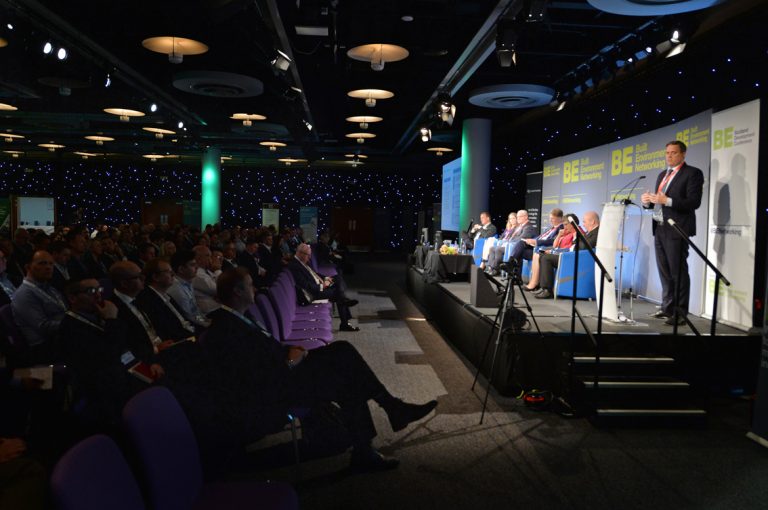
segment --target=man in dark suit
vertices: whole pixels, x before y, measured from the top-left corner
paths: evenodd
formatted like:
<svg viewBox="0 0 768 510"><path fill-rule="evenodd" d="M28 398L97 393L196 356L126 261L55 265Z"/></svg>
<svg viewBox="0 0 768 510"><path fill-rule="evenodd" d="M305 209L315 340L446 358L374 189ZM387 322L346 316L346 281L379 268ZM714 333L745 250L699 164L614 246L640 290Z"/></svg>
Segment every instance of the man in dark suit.
<svg viewBox="0 0 768 510"><path fill-rule="evenodd" d="M96 279L86 279L68 284L66 295L69 305L69 310L60 324L59 338L63 359L73 372L73 382L77 396L85 397L86 409L81 413L96 425L113 425L117 423L123 406L132 395L147 385L128 374L127 367L120 361L128 349L126 343L126 330L117 319L118 310L114 303L101 300L101 289Z"/></svg>
<svg viewBox="0 0 768 510"><path fill-rule="evenodd" d="M118 309L118 321L126 333L126 344L136 358L151 366L154 378L163 377L165 371L158 355L162 349L170 346L172 340L165 342L158 334L146 315L140 310L135 302L136 298L144 288L143 275L135 263L127 261L121 261L114 264L108 271L113 288L114 303Z"/></svg>
<svg viewBox="0 0 768 510"><path fill-rule="evenodd" d="M306 300L310 302L315 300L328 299L336 303L341 321L340 331L359 332L359 328L348 324L351 317L350 307L356 305L359 301L347 298L344 292L345 287L343 279L339 276L331 278L318 273L310 267L311 249L309 245L303 243L298 245L295 256L291 261L288 266L293 276L299 291L304 293Z"/></svg>
<svg viewBox="0 0 768 510"><path fill-rule="evenodd" d="M486 239L492 237L497 234L497 229L491 222L490 212L484 211L480 213L480 224L474 224L468 234L461 234L465 239L468 248L471 249L474 247L474 242L478 239Z"/></svg>
<svg viewBox="0 0 768 510"><path fill-rule="evenodd" d="M64 293L70 281L69 264L71 256L71 251L68 245L63 241L56 241L50 244L49 250L54 260L54 271L50 284L62 293Z"/></svg>
<svg viewBox="0 0 768 510"><path fill-rule="evenodd" d="M254 301L254 289L250 274L241 267L224 273L217 280L217 294L223 306L210 314L214 318L203 345L206 367L200 371L209 375L217 383L222 395L209 415L228 417L239 422L239 426L224 426L222 430L240 430L244 436L232 439L232 449L245 444L255 436L273 431L283 425L290 406L303 406L314 410L325 408L333 401L337 419L346 427L352 447L351 468L361 471L380 471L398 467L398 459L386 458L374 449L370 442L376 433L367 402L372 399L384 409L394 431L400 430L430 413L438 403L434 400L421 405L409 404L391 395L351 344L340 341L310 352L296 346L281 345L256 321L247 314ZM221 406L234 408L234 412L218 410Z"/></svg>
<svg viewBox="0 0 768 510"><path fill-rule="evenodd" d="M653 220L653 232L657 264L662 287L662 301L661 308L653 317L666 319L666 324L673 325L675 320L675 292L679 285L679 303L677 303L680 315L687 315L689 303L690 279L687 261L689 245L667 221L671 218L690 238L696 234L696 219L695 212L701 204L704 179L702 171L685 163L687 147L682 141L671 141L666 146L666 157L667 169L658 176L654 194L646 191L641 198L644 209L654 209ZM678 324L686 323L682 316L678 316ZM682 275L678 283L678 274Z"/></svg>
<svg viewBox="0 0 768 510"><path fill-rule="evenodd" d="M516 213L517 226L507 238L507 243L513 243L522 239L532 238L536 236L535 226L530 223L529 218L529 214L527 210L521 210ZM492 247L489 253L487 264L487 272L494 275L499 275L499 265L502 261L506 246L503 242L502 244Z"/></svg>
<svg viewBox="0 0 768 510"><path fill-rule="evenodd" d="M248 269L257 287L261 287L265 285L267 271L261 264L258 254L259 241L254 237L250 237L245 244L245 250L239 253L237 257L237 264Z"/></svg>
<svg viewBox="0 0 768 510"><path fill-rule="evenodd" d="M178 305L171 296L167 294L167 290L174 284L173 272L169 263L157 258L147 262L142 272L144 276L145 286L135 299L138 307L155 327L157 334L163 339L176 341L191 338L194 334L194 326L184 318L183 314Z"/></svg>
<svg viewBox="0 0 768 510"><path fill-rule="evenodd" d="M555 273L559 263L559 252L552 250L546 253L542 253L539 258L540 270L539 283L541 289L534 294L537 298L545 299L552 297L555 277ZM584 214L583 221L584 227L587 232L585 237L590 247L595 248L599 232L599 216L595 211L590 211ZM579 263L594 263L588 255L580 256ZM581 242L581 238L577 238L576 243L576 249L581 250L586 250L586 246ZM581 262L586 258L589 262Z"/></svg>
<svg viewBox="0 0 768 510"><path fill-rule="evenodd" d="M514 261L514 265L521 267L522 263L522 259L532 260L534 251L540 251L553 245L554 241L558 233L563 227L563 210L556 208L551 211L549 216L550 226L546 229L542 229L543 232L537 236L525 237L521 237L517 243L512 247L509 260Z"/></svg>

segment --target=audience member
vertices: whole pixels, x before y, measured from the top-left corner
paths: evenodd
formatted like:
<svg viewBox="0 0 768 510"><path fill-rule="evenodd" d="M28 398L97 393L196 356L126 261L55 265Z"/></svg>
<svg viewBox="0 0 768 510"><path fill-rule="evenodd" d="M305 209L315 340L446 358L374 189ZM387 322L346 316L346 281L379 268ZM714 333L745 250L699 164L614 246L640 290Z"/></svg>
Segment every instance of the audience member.
<svg viewBox="0 0 768 510"><path fill-rule="evenodd" d="M10 304L13 295L16 290L16 286L10 281L6 272L7 264L7 260L2 250L0 250L0 306Z"/></svg>
<svg viewBox="0 0 768 510"><path fill-rule="evenodd" d="M98 279L102 279L107 276L108 266L103 263L103 252L102 241L99 239L91 239L88 244L88 248L83 258L83 260L88 271L88 277Z"/></svg>
<svg viewBox="0 0 768 510"><path fill-rule="evenodd" d="M60 323L67 309L64 299L61 293L50 285L53 272L54 259L48 252L38 251L33 254L27 274L22 284L13 295L12 307L15 320L30 349L30 360L34 363L51 363L56 360L57 355L56 340Z"/></svg>
<svg viewBox="0 0 768 510"><path fill-rule="evenodd" d="M175 341L187 339L194 335L195 329L193 324L184 317L181 307L167 292L174 283L174 275L169 263L161 259L157 258L146 263L142 273L144 277L144 288L138 295L135 301L138 308L144 313L155 328L157 335L165 341L165 346L169 346Z"/></svg>
<svg viewBox="0 0 768 510"><path fill-rule="evenodd" d="M88 277L88 269L85 263L84 258L87 245L86 236L79 228L71 230L65 238L70 249L70 257L67 266L70 280L79 280Z"/></svg>
<svg viewBox="0 0 768 510"><path fill-rule="evenodd" d="M167 292L172 297L178 305L184 317L196 327L207 328L210 323L201 310L195 298L195 294L193 284L193 280L197 274L198 268L194 252L190 250L182 250L175 253L171 260L171 267L175 274L174 281L172 285Z"/></svg>
<svg viewBox="0 0 768 510"><path fill-rule="evenodd" d="M54 264L53 275L50 282L53 287L63 294L71 279L69 271L69 261L71 257L71 251L68 244L63 241L54 241L50 246L49 250L54 260Z"/></svg>
<svg viewBox="0 0 768 510"><path fill-rule="evenodd" d="M206 315L220 306L217 300L216 293L216 275L213 268L213 257L211 251L208 247L199 245L194 247L195 260L197 265L197 271L195 276L192 281L195 300L202 314Z"/></svg>
<svg viewBox="0 0 768 510"><path fill-rule="evenodd" d="M349 308L358 304L357 300L347 298L344 291L345 286L342 278L337 275L336 279L316 273L309 265L311 256L311 249L309 245L303 243L298 245L295 257L288 266L294 277L297 287L303 295L305 301L310 302L315 300L328 299L336 303L341 322L340 331L347 331L352 332L359 331L358 327L350 325L351 313Z"/></svg>
<svg viewBox="0 0 768 510"><path fill-rule="evenodd" d="M137 252L137 258L136 263L141 270L147 262L156 258L157 250L154 244L148 242L144 242L139 245Z"/></svg>
<svg viewBox="0 0 768 510"><path fill-rule="evenodd" d="M262 287L264 284L267 272L266 268L262 267L258 255L258 240L254 237L250 237L245 244L245 250L238 254L238 265L247 268L251 274L253 280L258 287Z"/></svg>
<svg viewBox="0 0 768 510"><path fill-rule="evenodd" d="M290 406L305 406L315 409L331 406L337 410L338 418L349 432L352 447L351 468L360 471L377 471L395 468L399 463L396 459L386 458L373 448L371 442L376 433L367 402L372 399L385 410L393 430L397 431L429 414L438 403L434 400L422 405L408 404L390 394L356 350L347 342L337 341L323 348L308 352L299 347L281 345L246 314L254 302L254 289L250 274L244 269L234 269L221 274L218 281L218 294L223 306L212 314L214 322L207 334L204 347L207 370L220 383L221 398L215 403L219 406L234 406L238 411L228 414L240 420L241 426L228 428L241 430L243 437L229 437L233 447L241 447L254 438L275 430L284 424ZM300 248L309 247L303 243Z"/></svg>

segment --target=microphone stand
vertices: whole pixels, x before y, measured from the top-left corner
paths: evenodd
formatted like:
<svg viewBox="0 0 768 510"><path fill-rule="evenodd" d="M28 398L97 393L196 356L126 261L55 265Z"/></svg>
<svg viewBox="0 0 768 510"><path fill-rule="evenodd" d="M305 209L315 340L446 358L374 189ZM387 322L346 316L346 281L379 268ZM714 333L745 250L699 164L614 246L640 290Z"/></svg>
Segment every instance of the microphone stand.
<svg viewBox="0 0 768 510"><path fill-rule="evenodd" d="M586 238L573 219L569 215L568 220L573 226L579 240L576 245L574 261L575 266L573 283L572 304L571 335L571 342L569 355L568 374L568 388L570 389L573 385L573 376L575 332L575 321L577 316L586 332L592 341L595 347L595 364L594 387L595 391L598 390L600 366L600 354L602 338L602 330L604 287L605 281L611 282L612 280L608 272L594 251L593 247L588 243ZM576 306L577 300L577 289L579 269L579 248L582 244L589 252L601 272L597 326L597 336L593 336Z"/></svg>
<svg viewBox="0 0 768 510"><path fill-rule="evenodd" d="M715 274L715 280L712 315L710 327L710 336L714 337L716 330L719 289L719 285L721 280L726 286L730 286L730 282L701 251L690 239L686 233L678 226L674 220L670 218L666 222L675 229L680 236L701 258L705 263ZM687 310L683 311L679 308L680 293L682 289L680 283L682 275L682 267L685 261L683 252L681 251L677 277L675 284L674 303L674 318L673 335L677 337L678 331L678 320L682 312L682 317L697 336L702 336L687 317Z"/></svg>
<svg viewBox="0 0 768 510"><path fill-rule="evenodd" d="M623 301L623 263L625 248L624 242L625 238L626 206L634 203L631 201L632 194L641 180L646 179L644 175L633 180L628 184L632 184L626 198L619 202L624 205L622 213L621 239L620 254L618 277L618 306L620 315L619 320L623 316L626 322L626 316L623 311L622 307ZM628 185L625 185L624 188L614 195L614 200L620 193Z"/></svg>

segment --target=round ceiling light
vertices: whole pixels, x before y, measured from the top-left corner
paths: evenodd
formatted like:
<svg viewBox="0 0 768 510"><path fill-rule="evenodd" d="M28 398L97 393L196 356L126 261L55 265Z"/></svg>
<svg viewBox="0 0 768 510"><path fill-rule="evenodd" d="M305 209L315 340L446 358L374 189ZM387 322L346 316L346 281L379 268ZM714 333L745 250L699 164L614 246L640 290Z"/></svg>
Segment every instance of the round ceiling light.
<svg viewBox="0 0 768 510"><path fill-rule="evenodd" d="M235 120L240 120L244 126L252 126L252 121L257 120L257 121L266 120L266 116L258 114L239 113L235 113L229 118Z"/></svg>
<svg viewBox="0 0 768 510"><path fill-rule="evenodd" d="M166 129L151 127L143 127L142 130L149 132L154 133L157 139L163 139L164 135L172 135L177 133L173 131Z"/></svg>
<svg viewBox="0 0 768 510"><path fill-rule="evenodd" d="M15 134L11 133L0 133L0 137L1 137L7 142L12 142L15 140L25 139L23 138L26 138L22 135Z"/></svg>
<svg viewBox="0 0 768 510"><path fill-rule="evenodd" d="M56 149L64 148L66 146L65 145L53 143L54 142L52 142L48 143L38 144L39 147L45 148L49 150L51 152L55 152Z"/></svg>
<svg viewBox="0 0 768 510"><path fill-rule="evenodd" d="M114 138L100 135L88 135L90 136L86 136L83 138L93 141L95 141L97 145L103 145L104 142L110 142L115 140Z"/></svg>
<svg viewBox="0 0 768 510"><path fill-rule="evenodd" d="M135 110L120 108L106 108L102 111L114 115L119 116L120 121L124 122L128 122L130 119L130 117L141 117L146 115L143 112Z"/></svg>
<svg viewBox="0 0 768 510"><path fill-rule="evenodd" d="M409 56L408 50L398 45L379 43L358 46L347 50L347 56L354 60L370 62L371 68L375 71L380 71L384 69L385 63L403 60Z"/></svg>
<svg viewBox="0 0 768 510"><path fill-rule="evenodd" d="M376 135L372 133L366 132L362 132L358 133L349 133L344 136L350 138L355 138L357 143L361 144L364 143L365 139L371 139L376 137Z"/></svg>
<svg viewBox="0 0 768 510"><path fill-rule="evenodd" d="M275 152L278 148L286 147L286 144L281 142L269 141L264 141L259 143L259 145L263 146L268 147L271 152Z"/></svg>
<svg viewBox="0 0 768 510"><path fill-rule="evenodd" d="M367 107L375 107L377 100L393 98L394 94L393 92L381 89L358 89L348 92L348 96L354 98L364 99Z"/></svg>
<svg viewBox="0 0 768 510"><path fill-rule="evenodd" d="M7 154L10 154L13 158L17 158L23 153L22 151L10 150L4 150L3 152Z"/></svg>
<svg viewBox="0 0 768 510"><path fill-rule="evenodd" d="M431 152L435 152L437 156L442 156L444 153L449 152L453 152L453 149L445 147L431 147L427 149L427 150Z"/></svg>
<svg viewBox="0 0 768 510"><path fill-rule="evenodd" d="M92 153L79 151L75 151L74 154L82 157L82 159L87 159L90 157L96 157L102 155L97 153Z"/></svg>
<svg viewBox="0 0 768 510"><path fill-rule="evenodd" d="M372 116L352 116L345 119L349 122L358 123L361 129L368 129L370 123L382 122L383 118L382 117Z"/></svg>
<svg viewBox="0 0 768 510"><path fill-rule="evenodd" d="M548 87L532 84L501 84L492 86L482 87L474 90L470 92L469 102L477 106L496 109L513 109L530 108L540 106L549 105L555 95L555 91Z"/></svg>
<svg viewBox="0 0 768 510"><path fill-rule="evenodd" d="M14 111L18 110L18 108L12 105L3 103L0 103L0 111Z"/></svg>
<svg viewBox="0 0 768 510"><path fill-rule="evenodd" d="M294 163L302 163L307 161L306 159L286 158L279 158L278 161L285 163L286 166L290 166Z"/></svg>
<svg viewBox="0 0 768 510"><path fill-rule="evenodd" d="M161 36L146 39L142 41L142 46L149 50L154 52L168 55L169 62L177 64L182 62L185 55L199 55L207 52L210 48L205 44L198 41L186 38L170 36Z"/></svg>
<svg viewBox="0 0 768 510"><path fill-rule="evenodd" d="M367 155L359 154L345 154L345 157L350 158L367 159L368 157Z"/></svg>

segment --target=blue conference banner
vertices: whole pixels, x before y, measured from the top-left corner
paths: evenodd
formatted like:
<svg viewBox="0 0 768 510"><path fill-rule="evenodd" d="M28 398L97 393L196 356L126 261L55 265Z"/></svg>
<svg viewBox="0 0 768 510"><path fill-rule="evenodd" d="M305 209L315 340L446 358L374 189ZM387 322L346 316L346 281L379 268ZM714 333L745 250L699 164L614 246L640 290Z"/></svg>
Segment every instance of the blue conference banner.
<svg viewBox="0 0 768 510"><path fill-rule="evenodd" d="M299 224L303 231L303 236L306 241L311 243L316 242L318 235L318 211L317 207L300 207L299 216Z"/></svg>

